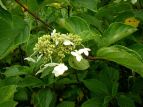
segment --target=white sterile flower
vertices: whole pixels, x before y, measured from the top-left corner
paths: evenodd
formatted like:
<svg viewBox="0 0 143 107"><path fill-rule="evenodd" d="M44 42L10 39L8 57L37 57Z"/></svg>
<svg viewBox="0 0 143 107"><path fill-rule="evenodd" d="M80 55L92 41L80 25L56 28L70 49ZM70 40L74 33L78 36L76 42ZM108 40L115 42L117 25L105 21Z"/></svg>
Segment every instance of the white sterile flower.
<svg viewBox="0 0 143 107"><path fill-rule="evenodd" d="M68 67L61 63L62 64L58 64L54 69L52 72L55 76L56 77L60 76L61 75L67 70L68 70Z"/></svg>
<svg viewBox="0 0 143 107"><path fill-rule="evenodd" d="M89 55L89 51L91 51L91 49L87 48L82 48L84 49L80 49L79 52L80 54L84 53L87 57Z"/></svg>
<svg viewBox="0 0 143 107"><path fill-rule="evenodd" d="M62 43L66 46L71 45L74 45L74 43L69 40L66 40Z"/></svg>
<svg viewBox="0 0 143 107"><path fill-rule="evenodd" d="M134 4L138 1L136 0L131 0L131 3Z"/></svg>
<svg viewBox="0 0 143 107"><path fill-rule="evenodd" d="M51 36L54 36L55 32L56 34L56 30L55 28L51 34Z"/></svg>
<svg viewBox="0 0 143 107"><path fill-rule="evenodd" d="M80 55L82 54L78 52L80 51L74 50L76 51L72 51L71 54L76 57L76 60L80 62L82 58L83 59L84 58Z"/></svg>
<svg viewBox="0 0 143 107"><path fill-rule="evenodd" d="M33 58L29 57L23 59L29 61L31 62L35 62L34 63L36 62Z"/></svg>

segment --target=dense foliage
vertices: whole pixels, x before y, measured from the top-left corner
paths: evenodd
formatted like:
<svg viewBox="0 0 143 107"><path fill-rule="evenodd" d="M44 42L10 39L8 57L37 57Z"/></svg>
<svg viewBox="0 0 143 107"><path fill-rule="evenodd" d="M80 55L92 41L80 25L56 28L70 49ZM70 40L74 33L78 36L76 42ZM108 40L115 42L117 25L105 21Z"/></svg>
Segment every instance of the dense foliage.
<svg viewBox="0 0 143 107"><path fill-rule="evenodd" d="M0 107L143 107L143 53L143 0L0 0Z"/></svg>

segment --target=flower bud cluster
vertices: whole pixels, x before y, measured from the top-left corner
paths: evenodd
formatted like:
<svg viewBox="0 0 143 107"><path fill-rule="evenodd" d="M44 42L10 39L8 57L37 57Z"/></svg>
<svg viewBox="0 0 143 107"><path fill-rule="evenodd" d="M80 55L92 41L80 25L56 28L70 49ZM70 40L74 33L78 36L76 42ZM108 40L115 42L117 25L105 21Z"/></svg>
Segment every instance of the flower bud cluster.
<svg viewBox="0 0 143 107"><path fill-rule="evenodd" d="M42 54L45 60L46 59L47 61L51 60L51 58L55 60L57 62L62 62L62 61L66 54L70 54L71 51L75 50L76 46L81 45L81 41L82 41L80 37L78 35L70 34L72 33L66 34L56 33L55 29L51 34L52 35L44 35L38 39L38 41L35 46L34 49L34 51L39 53L40 55Z"/></svg>

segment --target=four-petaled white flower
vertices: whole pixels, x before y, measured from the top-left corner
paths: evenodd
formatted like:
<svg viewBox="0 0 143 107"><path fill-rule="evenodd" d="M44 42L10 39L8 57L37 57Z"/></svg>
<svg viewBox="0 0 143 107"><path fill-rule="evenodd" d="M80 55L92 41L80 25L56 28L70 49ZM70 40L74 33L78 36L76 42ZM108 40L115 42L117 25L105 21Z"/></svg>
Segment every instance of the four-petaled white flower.
<svg viewBox="0 0 143 107"><path fill-rule="evenodd" d="M74 45L74 43L69 40L66 40L62 43L66 46L71 45Z"/></svg>
<svg viewBox="0 0 143 107"><path fill-rule="evenodd" d="M59 65L55 66L53 71L52 72L55 76L56 77L57 77L61 75L67 70L68 70L68 67L61 63L62 64L57 64Z"/></svg>
<svg viewBox="0 0 143 107"><path fill-rule="evenodd" d="M34 63L36 62L33 58L29 57L23 59L29 61L31 62L35 62Z"/></svg>
<svg viewBox="0 0 143 107"><path fill-rule="evenodd" d="M76 51L72 51L71 54L76 57L76 60L80 62L82 58L83 59L84 58L80 55L82 54L78 52L80 51L74 50Z"/></svg>
<svg viewBox="0 0 143 107"><path fill-rule="evenodd" d="M79 52L80 54L84 54L83 53L87 56L89 55L89 51L91 51L91 49L87 48L82 48L84 49L80 49Z"/></svg>

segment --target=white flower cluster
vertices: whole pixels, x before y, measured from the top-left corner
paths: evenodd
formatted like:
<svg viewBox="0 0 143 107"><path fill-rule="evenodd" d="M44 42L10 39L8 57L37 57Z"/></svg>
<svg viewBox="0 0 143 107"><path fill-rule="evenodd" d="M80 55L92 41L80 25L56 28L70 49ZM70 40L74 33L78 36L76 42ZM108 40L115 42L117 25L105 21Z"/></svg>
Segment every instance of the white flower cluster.
<svg viewBox="0 0 143 107"><path fill-rule="evenodd" d="M86 57L87 56L89 55L89 51L92 51L88 48L85 48L77 50L75 50L75 46L78 45L82 44L81 43L80 41L81 41L79 37L73 36L72 35L71 33L68 38L66 34L61 34L61 37L57 38L58 35L59 37L59 33L56 33L56 32L55 28L51 34L51 39L54 40L55 46L53 47L57 47L60 46L59 49L60 50L55 50L50 53L55 53L55 54L59 52L61 52L61 54L64 54L65 51L69 51L69 54L73 55L73 56L77 58L75 59L79 62L83 59L82 55L83 53ZM61 75L66 71L68 70L68 68L65 64L61 62L57 63L53 63L52 59L51 58L51 63L47 63L43 65L45 66L41 68L36 74L36 75L43 72L46 68L50 67L54 67L53 71L52 72L55 76L56 77L60 76ZM47 48L49 47L44 47L44 46L46 46L42 44L42 39L44 39L44 43L46 40L45 38L40 38L41 42L40 40L40 44L36 44L37 47L36 48L37 50L42 50L43 46L45 51L46 50L50 51ZM44 55L44 53L42 54L39 56L38 56L37 60L36 60L31 57L24 58L26 59L24 60L30 61L34 63L37 63ZM61 50L64 49L63 44L64 46L68 46L67 50ZM74 48L69 49L69 46L73 46ZM49 43L51 42L47 41L49 45L51 44ZM44 36L44 37L49 38L48 36ZM69 37L70 37L74 37L70 39L72 40L70 40ZM61 44L61 40L63 45L60 45ZM41 47L40 49L38 48ZM42 53L41 51L39 52ZM49 53L48 54L49 56Z"/></svg>

